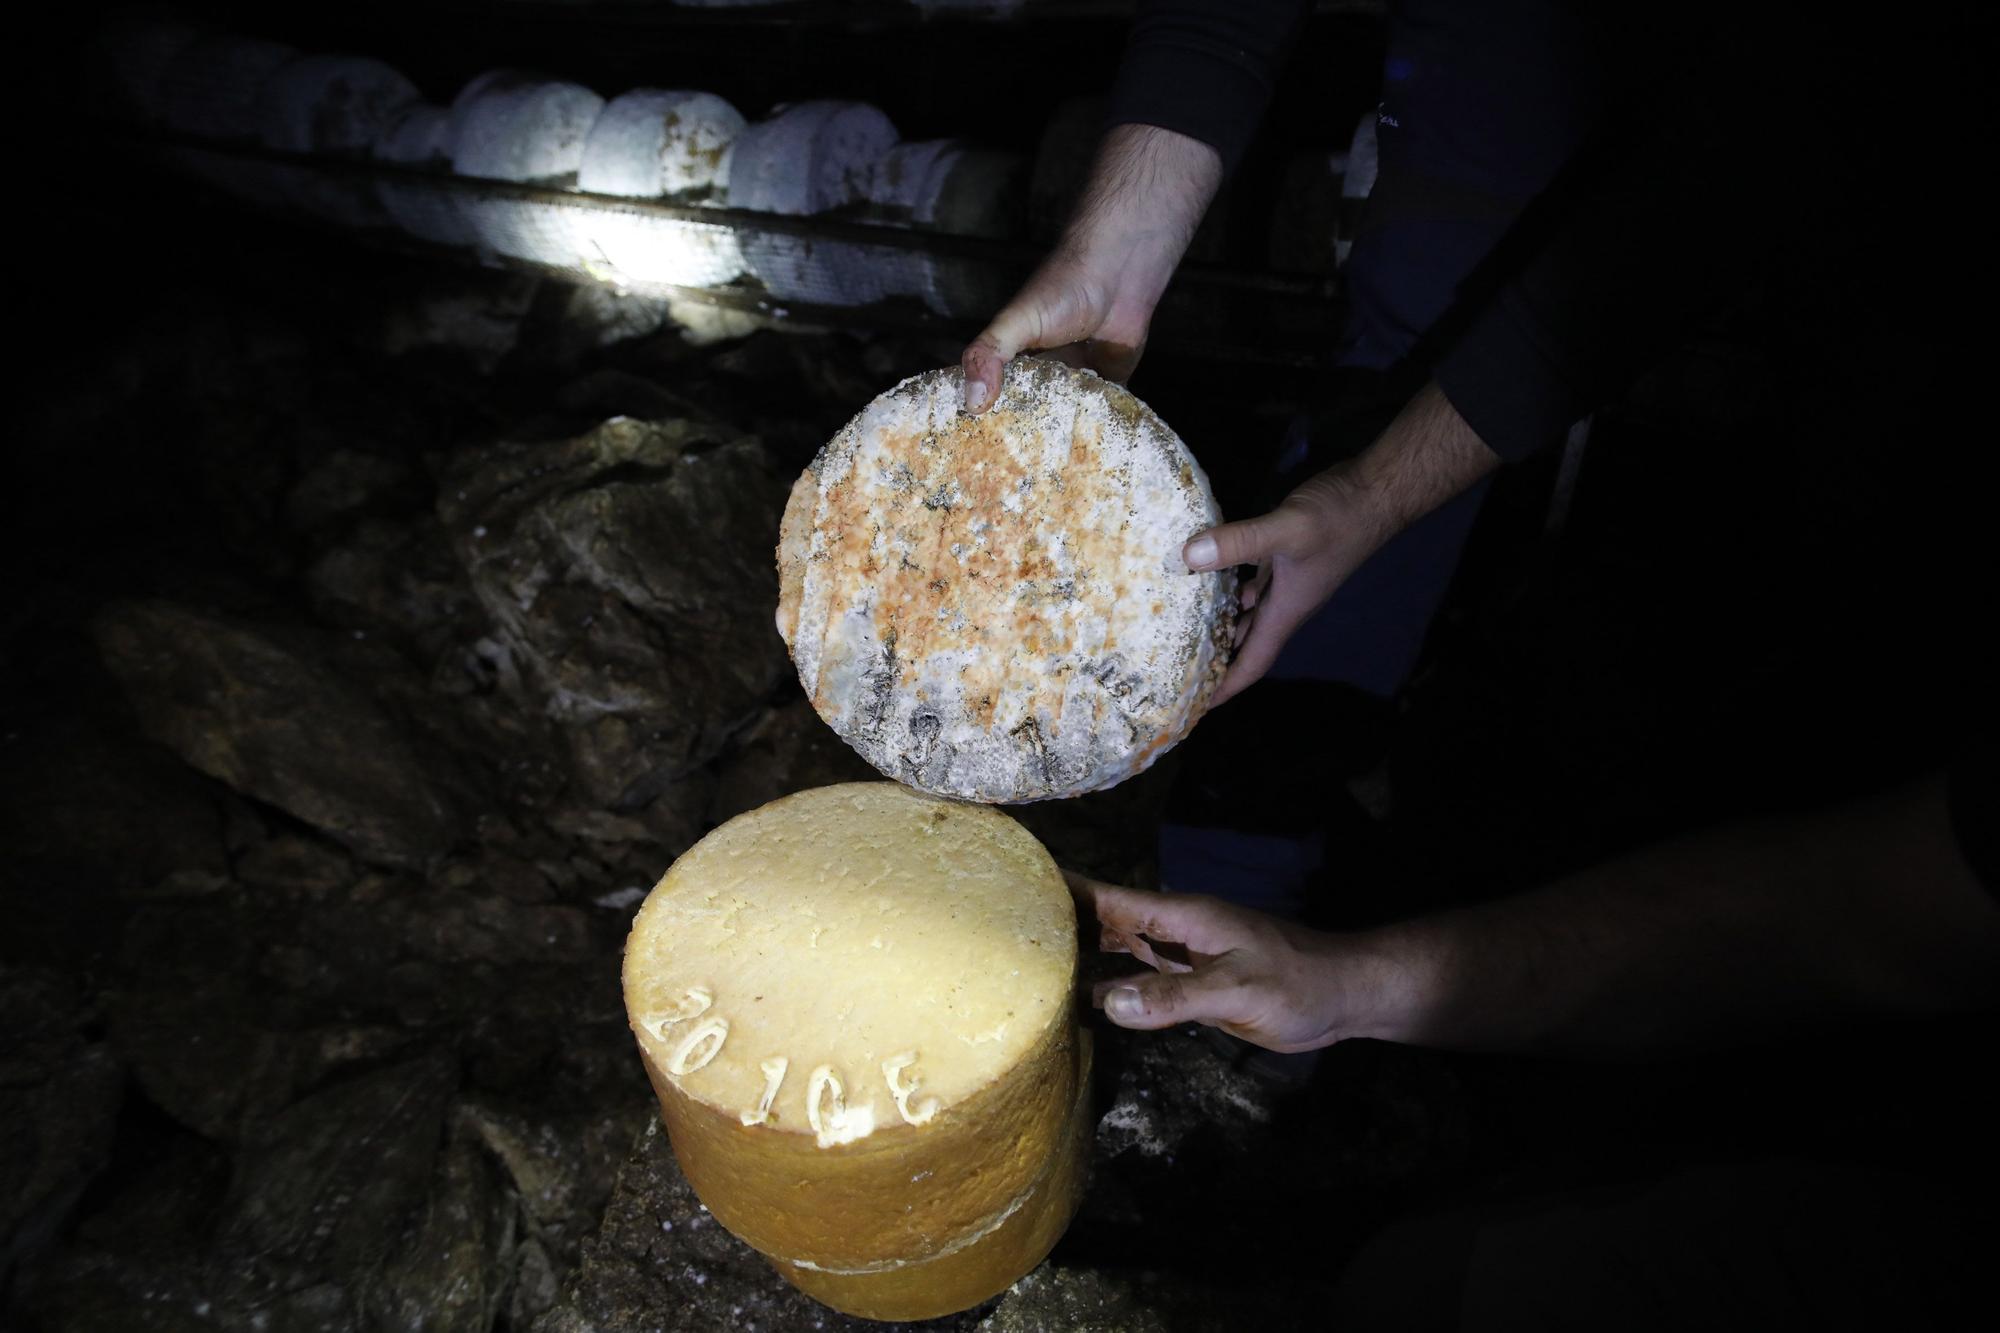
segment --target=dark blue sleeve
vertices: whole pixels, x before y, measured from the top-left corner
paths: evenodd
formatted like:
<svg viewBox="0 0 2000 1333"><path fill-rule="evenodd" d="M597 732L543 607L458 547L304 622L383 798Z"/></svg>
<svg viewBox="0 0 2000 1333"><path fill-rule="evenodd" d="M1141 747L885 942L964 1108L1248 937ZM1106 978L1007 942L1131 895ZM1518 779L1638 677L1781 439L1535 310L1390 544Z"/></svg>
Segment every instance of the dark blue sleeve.
<svg viewBox="0 0 2000 1333"><path fill-rule="evenodd" d="M1106 125L1147 124L1179 132L1216 148L1227 172L1233 171L1248 146L1271 99L1281 64L1310 6L1305 0L1146 0L1135 19L1109 103Z"/></svg>
<svg viewBox="0 0 2000 1333"><path fill-rule="evenodd" d="M1487 298L1443 346L1433 372L1442 392L1486 444L1505 459L1516 459L1563 439L1572 423L1612 400L1656 360L1749 290L1791 229L1840 173L1813 171L1823 143L1839 141L1831 125L1814 125L1812 90L1787 69L1784 30L1756 14L1653 52L1613 52L1614 69L1625 79L1621 98L1590 145L1526 211L1494 256Z"/></svg>

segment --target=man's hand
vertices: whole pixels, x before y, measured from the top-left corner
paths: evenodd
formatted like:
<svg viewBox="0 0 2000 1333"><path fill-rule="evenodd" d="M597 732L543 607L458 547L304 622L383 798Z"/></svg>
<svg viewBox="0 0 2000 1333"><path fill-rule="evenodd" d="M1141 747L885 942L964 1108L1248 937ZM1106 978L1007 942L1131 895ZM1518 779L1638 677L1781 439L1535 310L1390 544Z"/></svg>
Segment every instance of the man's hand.
<svg viewBox="0 0 2000 1333"><path fill-rule="evenodd" d="M1310 478L1268 514L1219 526L1193 536L1183 547L1182 560L1191 572L1255 564L1257 574L1245 583L1241 596L1244 613L1236 625L1236 655L1210 706L1222 703L1264 676L1286 642L1372 554L1409 524L1468 488L1500 463L1433 383L1419 392L1377 440L1358 457Z"/></svg>
<svg viewBox="0 0 2000 1333"><path fill-rule="evenodd" d="M1120 125L1108 132L1063 239L1024 287L962 354L966 409L984 412L998 395L1006 363L1020 351L1041 349L1121 383L1129 377L1142 355L1153 311L1221 181L1221 159L1211 147L1175 132L1144 125Z"/></svg>
<svg viewBox="0 0 2000 1333"><path fill-rule="evenodd" d="M1116 888L1070 874L1081 919L1098 921L1103 950L1130 953L1155 971L1097 986L1094 1000L1123 1028L1153 1029L1190 1021L1209 1024L1273 1050L1296 1051L1363 1036L1446 1048L1604 1054L1705 1046L1800 1026L1884 1016L1913 1017L1990 1009L2000 1001L2000 905L1965 861L1954 835L1940 777L1900 790L1805 815L1727 826L1635 851L1520 895L1355 932L1319 933L1214 899Z"/></svg>
<svg viewBox="0 0 2000 1333"><path fill-rule="evenodd" d="M1083 916L1096 916L1103 951L1130 954L1155 971L1097 985L1092 999L1118 1026L1154 1030L1182 1023L1205 1023L1274 1051L1299 1051L1370 1033L1369 1017L1396 993L1396 978L1383 966L1359 950L1343 949L1343 940L1212 898L1121 889L1066 871Z"/></svg>

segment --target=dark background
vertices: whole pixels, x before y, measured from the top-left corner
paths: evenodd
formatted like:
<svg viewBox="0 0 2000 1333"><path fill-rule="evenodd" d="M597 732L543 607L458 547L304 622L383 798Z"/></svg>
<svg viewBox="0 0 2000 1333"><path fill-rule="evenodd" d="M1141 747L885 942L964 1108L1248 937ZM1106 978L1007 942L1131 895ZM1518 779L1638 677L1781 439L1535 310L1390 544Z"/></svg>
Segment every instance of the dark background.
<svg viewBox="0 0 2000 1333"><path fill-rule="evenodd" d="M1749 293L1601 413L1564 531L1544 533L1553 462L1539 459L1503 478L1408 696L1359 739L1348 711L1279 716L1247 699L1204 724L1209 751L1275 802L1323 794L1336 840L1336 883L1361 915L1502 892L1684 828L1873 790L1944 763L1987 726L1994 623L1990 23L1923 9L1880 13L1846 31L1857 114L1797 149L1840 173L1848 206L1788 247ZM108 598L163 593L237 606L294 600L304 541L274 511L305 465L275 437L349 410L355 385L410 405L412 451L540 412L578 368L522 362L493 380L403 367L352 338L358 310L424 275L424 265L241 213L149 171L95 131L74 71L93 7L73 6L19 55L23 165L14 182L15 415L0 506L0 790L22 803L43 783L48 747L73 732L117 735L119 764L145 745L82 628ZM1983 1197L1991 1174L1990 1027L1979 1021L1841 1031L1669 1064L1574 1065L1342 1047L1269 1129L1238 1143L1197 1134L1177 1164L1126 1181L1144 1225L1079 1227L1072 1253L1114 1269L1226 1268L1271 1282L1331 1269L1380 1221L1422 1201L1651 1179L1687 1161L1793 1158L1893 1166ZM709 88L755 116L771 102L832 94L877 102L908 138L954 133L1029 150L1056 99L1106 85L1123 28L1115 8L1002 23L835 20L830 6L788 23L646 12L646 7L351 3L337 7L187 6L243 32L387 59L438 101L485 67L524 64L615 91L638 83ZM1215 476L1228 513L1248 511L1285 422L1325 405L1310 374L1209 365L1165 352L1143 366L1132 386L1182 432ZM1262 142L1231 193L1231 258L1253 267L1278 166L1289 148L1341 145L1372 92L1380 17L1323 10L1300 41ZM115 982L117 941L134 908L87 859L17 857L8 878L0 966L53 968L88 996ZM24 1307L97 1211L188 1133L131 1088L103 1171L34 1237L10 1283ZM896 336L857 370L851 339L823 353L845 372L714 391L790 419L789 458L866 401L872 370L949 360L950 341ZM277 422L271 438L220 439L204 404L235 376ZM305 330L311 353L275 375L249 374L260 321ZM1337 779L1386 772L1396 799L1387 823L1363 819ZM213 360L169 356L184 322L238 331ZM1730 227L1730 200L1715 199L1712 225ZM84 1003L83 1040L103 1037Z"/></svg>

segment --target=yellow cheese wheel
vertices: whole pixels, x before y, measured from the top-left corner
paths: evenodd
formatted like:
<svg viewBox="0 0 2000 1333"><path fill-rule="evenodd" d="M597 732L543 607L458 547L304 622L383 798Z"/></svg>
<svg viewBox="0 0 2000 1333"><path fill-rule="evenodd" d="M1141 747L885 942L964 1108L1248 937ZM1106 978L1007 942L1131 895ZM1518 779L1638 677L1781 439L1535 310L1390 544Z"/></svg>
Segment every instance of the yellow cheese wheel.
<svg viewBox="0 0 2000 1333"><path fill-rule="evenodd" d="M1009 366L995 406L977 417L964 413L958 368L918 375L877 398L826 445L792 490L780 533L778 623L809 698L831 727L884 774L925 790L971 800L1009 802L1071 796L1113 785L1144 769L1195 725L1226 667L1236 606L1233 575L1188 572L1179 555L1186 539L1222 520L1205 476L1182 442L1154 413L1120 386L1054 361L1021 357Z"/></svg>
<svg viewBox="0 0 2000 1333"><path fill-rule="evenodd" d="M1042 1259L1073 1213L1087 1130L1085 1065L1074 1002L1077 953L1074 911L1058 869L1038 842L1003 812L939 799L890 783L856 783L799 793L730 820L680 857L648 898L632 925L623 972L626 1008L681 1166L710 1212L802 1289L841 1310L876 1318L919 1319L963 1309L1003 1289Z"/></svg>

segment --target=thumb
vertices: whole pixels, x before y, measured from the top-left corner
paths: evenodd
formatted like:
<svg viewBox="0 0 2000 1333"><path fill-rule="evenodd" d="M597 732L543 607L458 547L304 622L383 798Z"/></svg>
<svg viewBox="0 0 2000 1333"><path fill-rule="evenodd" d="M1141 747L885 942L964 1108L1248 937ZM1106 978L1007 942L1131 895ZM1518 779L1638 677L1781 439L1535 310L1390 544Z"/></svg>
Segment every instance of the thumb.
<svg viewBox="0 0 2000 1333"><path fill-rule="evenodd" d="M1197 534L1183 546L1182 561L1192 573L1261 563L1280 551L1293 547L1310 534L1305 527L1310 521L1297 509L1282 508L1257 517L1223 524Z"/></svg>
<svg viewBox="0 0 2000 1333"><path fill-rule="evenodd" d="M964 350L961 356L965 410L976 413L986 411L998 397L1006 364L1024 348L1039 348L1064 339L1050 337L1051 326L1061 321L1064 312L1056 308L1049 284L1037 274Z"/></svg>
<svg viewBox="0 0 2000 1333"><path fill-rule="evenodd" d="M997 397L1006 365L1021 348L1026 337L1022 330L1030 325L1029 317L1009 305L961 354L964 409L977 414L988 409Z"/></svg>
<svg viewBox="0 0 2000 1333"><path fill-rule="evenodd" d="M1245 989L1223 964L1213 962L1188 972L1144 974L1101 985L1098 1000L1111 1022L1121 1027L1139 1030L1153 1030L1191 1022L1215 1025L1246 1020L1248 1016Z"/></svg>
<svg viewBox="0 0 2000 1333"><path fill-rule="evenodd" d="M1074 264L1052 258L1044 264L961 354L965 410L976 413L986 411L998 396L1006 364L1022 350L1054 347L1088 338L1102 320L1102 301L1094 285L1081 280Z"/></svg>

